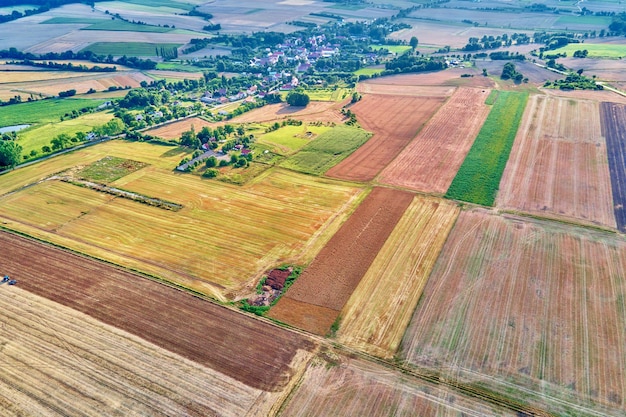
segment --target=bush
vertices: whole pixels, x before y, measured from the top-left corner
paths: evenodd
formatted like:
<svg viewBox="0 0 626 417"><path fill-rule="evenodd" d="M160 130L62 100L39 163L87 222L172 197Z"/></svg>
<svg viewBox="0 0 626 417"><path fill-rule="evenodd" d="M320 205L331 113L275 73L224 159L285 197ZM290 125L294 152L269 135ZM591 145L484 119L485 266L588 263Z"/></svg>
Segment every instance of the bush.
<svg viewBox="0 0 626 417"><path fill-rule="evenodd" d="M293 91L289 93L288 94L286 98L287 103L292 106L303 106L303 107L308 105L310 100L310 97L305 93L303 92Z"/></svg>
<svg viewBox="0 0 626 417"><path fill-rule="evenodd" d="M210 178L214 178L218 176L219 175L219 171L217 169L213 168L209 168L203 173L203 177Z"/></svg>

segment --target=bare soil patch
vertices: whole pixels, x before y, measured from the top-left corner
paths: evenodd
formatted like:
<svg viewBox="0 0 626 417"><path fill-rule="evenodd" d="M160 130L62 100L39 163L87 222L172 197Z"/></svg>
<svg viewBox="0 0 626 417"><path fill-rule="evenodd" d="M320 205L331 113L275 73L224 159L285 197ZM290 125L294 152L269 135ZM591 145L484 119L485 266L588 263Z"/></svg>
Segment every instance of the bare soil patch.
<svg viewBox="0 0 626 417"><path fill-rule="evenodd" d="M314 347L308 340L285 330L251 318L180 291L116 268L108 264L89 259L25 238L3 232L0 235L0 244L3 249L3 271L17 279L20 288L70 307L105 323L138 336L158 346L222 373L251 387L275 392L287 384L294 370L289 366L298 350L309 350Z"/></svg>
<svg viewBox="0 0 626 417"><path fill-rule="evenodd" d="M411 140L426 121L431 117L444 101L444 96L428 97L418 97L406 96L398 97L386 95L364 95L361 101L352 106L352 110L357 116L358 121L365 129L374 133L373 137L351 155L333 168L326 172L327 176L342 179L360 181L370 181L388 164L392 161Z"/></svg>
<svg viewBox="0 0 626 417"><path fill-rule="evenodd" d="M613 199L615 219L617 224L618 230L624 234L626 231L626 106L613 103L601 103L600 108L600 114L602 122L602 132L606 138Z"/></svg>
<svg viewBox="0 0 626 417"><path fill-rule="evenodd" d="M510 157L501 181L496 203L498 207L525 211L538 214L569 218L604 226L615 227L615 220L606 143L602 134L598 102L539 96L532 96L515 140Z"/></svg>
<svg viewBox="0 0 626 417"><path fill-rule="evenodd" d="M379 182L406 187L421 191L441 194L445 193L464 160L487 116L490 108L484 103L490 92L488 89L460 88L437 112L415 138L390 165L385 168L379 177Z"/></svg>
<svg viewBox="0 0 626 417"><path fill-rule="evenodd" d="M196 132L200 131L205 126L214 126L216 125L198 117L193 117L166 124L161 126L147 131L144 133L168 140L179 139L183 132L191 130L192 125Z"/></svg>
<svg viewBox="0 0 626 417"><path fill-rule="evenodd" d="M269 316L318 334L326 334L328 327L322 332L318 331L334 321L396 225L414 197L411 193L384 188L375 188L366 198L321 251L293 285L270 311ZM294 304L285 299L311 305L311 312L300 304L301 318L293 317L292 309Z"/></svg>
<svg viewBox="0 0 626 417"><path fill-rule="evenodd" d="M346 120L345 116L341 114L340 109L346 102L324 102L312 101L305 107L294 107L284 103L267 105L243 114L233 119L232 122L239 123L268 122L292 118L308 122L329 122L340 123Z"/></svg>

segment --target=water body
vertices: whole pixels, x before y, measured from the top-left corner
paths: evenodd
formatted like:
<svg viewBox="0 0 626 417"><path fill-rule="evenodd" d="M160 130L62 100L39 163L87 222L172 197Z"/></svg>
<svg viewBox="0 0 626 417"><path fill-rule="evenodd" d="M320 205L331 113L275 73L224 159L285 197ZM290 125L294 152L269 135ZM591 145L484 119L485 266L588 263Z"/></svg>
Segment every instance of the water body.
<svg viewBox="0 0 626 417"><path fill-rule="evenodd" d="M27 124L24 124L20 125L16 125L12 126L0 127L0 134L2 134L12 132L16 132L27 128L31 126L32 125Z"/></svg>

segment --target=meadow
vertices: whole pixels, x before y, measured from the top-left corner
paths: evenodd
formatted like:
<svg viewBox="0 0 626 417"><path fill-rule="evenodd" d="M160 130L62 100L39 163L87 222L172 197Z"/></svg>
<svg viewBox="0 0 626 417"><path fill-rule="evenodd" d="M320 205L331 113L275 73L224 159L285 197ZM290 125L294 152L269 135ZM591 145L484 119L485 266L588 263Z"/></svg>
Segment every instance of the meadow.
<svg viewBox="0 0 626 417"><path fill-rule="evenodd" d="M276 154L283 155L290 155L296 152L316 138L319 135L332 129L327 126L317 126L304 124L300 126L284 126L277 130L259 135L255 144L266 145L266 149Z"/></svg>
<svg viewBox="0 0 626 417"><path fill-rule="evenodd" d="M96 42L83 49L83 51L89 51L99 55L109 55L118 56L122 55L142 57L143 56L156 56L158 51L162 48L168 50L182 46L182 44L174 43L158 43L136 42Z"/></svg>
<svg viewBox="0 0 626 417"><path fill-rule="evenodd" d="M280 165L285 168L300 172L317 175L321 175L347 157L369 139L371 135L363 129L342 125L334 128L320 135L314 140L306 145L296 154L283 161Z"/></svg>
<svg viewBox="0 0 626 417"><path fill-rule="evenodd" d="M455 199L488 206L493 206L502 174L506 165L526 104L528 94L501 90L474 143L446 193L447 198Z"/></svg>
<svg viewBox="0 0 626 417"><path fill-rule="evenodd" d="M164 33L172 31L174 29L164 27L149 25L137 24L119 20L105 20L90 24L81 30L117 31L144 32Z"/></svg>
<svg viewBox="0 0 626 417"><path fill-rule="evenodd" d="M565 53L569 56L573 56L575 51L582 50L588 50L588 58L596 58L619 59L626 57L626 45L614 44L597 44L584 42L586 43L572 43L558 49L554 50L554 53Z"/></svg>
<svg viewBox="0 0 626 417"><path fill-rule="evenodd" d="M79 111L84 108L94 108L105 102L105 100L77 99L48 99L31 102L22 103L8 106L0 107L0 126L9 126L23 124L30 124L58 122L61 117L73 111Z"/></svg>

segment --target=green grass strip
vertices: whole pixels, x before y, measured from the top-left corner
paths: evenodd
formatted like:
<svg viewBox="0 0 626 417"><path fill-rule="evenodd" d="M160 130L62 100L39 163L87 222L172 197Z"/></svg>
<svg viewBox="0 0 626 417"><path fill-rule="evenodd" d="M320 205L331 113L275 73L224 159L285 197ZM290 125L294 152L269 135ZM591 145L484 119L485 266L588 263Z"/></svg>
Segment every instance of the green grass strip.
<svg viewBox="0 0 626 417"><path fill-rule="evenodd" d="M528 93L501 91L498 96L491 110L473 145L456 175L446 194L446 198L464 201L487 206L492 206L495 200L495 196L517 132L527 101Z"/></svg>

